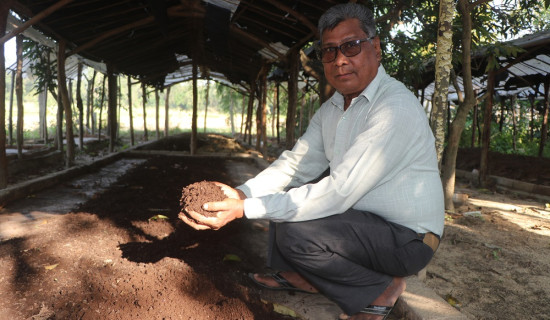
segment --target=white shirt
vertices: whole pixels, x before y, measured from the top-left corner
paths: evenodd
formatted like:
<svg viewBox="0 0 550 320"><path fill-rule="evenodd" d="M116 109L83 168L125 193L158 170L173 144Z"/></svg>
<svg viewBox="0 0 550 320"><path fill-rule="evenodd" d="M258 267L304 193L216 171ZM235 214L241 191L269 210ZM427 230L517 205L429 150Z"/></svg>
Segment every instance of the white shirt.
<svg viewBox="0 0 550 320"><path fill-rule="evenodd" d="M275 221L306 221L341 213L350 208L371 212L388 220L405 226L419 233L431 232L441 235L443 231L444 217L443 191L438 169L434 138L425 113L417 98L400 82L387 75L384 68L380 65L377 75L359 96L353 99L348 109L344 111L344 97L337 92L319 108L311 120L307 130L291 151L286 151L266 169L239 187L249 197L243 201L245 216L250 219L269 219ZM329 167L330 175L315 183L307 183L323 173Z"/></svg>

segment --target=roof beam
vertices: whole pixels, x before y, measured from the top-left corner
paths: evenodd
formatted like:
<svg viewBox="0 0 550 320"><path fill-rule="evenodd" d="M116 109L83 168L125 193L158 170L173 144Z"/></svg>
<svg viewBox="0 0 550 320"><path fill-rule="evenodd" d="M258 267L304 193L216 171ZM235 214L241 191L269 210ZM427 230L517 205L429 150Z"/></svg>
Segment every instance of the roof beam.
<svg viewBox="0 0 550 320"><path fill-rule="evenodd" d="M88 49L98 43L113 36L134 28L148 24L152 23L156 19L152 16L148 17L129 24L116 28L106 32L94 39L76 48L69 52L68 56L79 53L84 50Z"/></svg>
<svg viewBox="0 0 550 320"><path fill-rule="evenodd" d="M231 25L230 30L238 35L246 38L264 47L274 53L281 61L285 61L286 57L268 43L257 37L249 33L242 30L234 25Z"/></svg>
<svg viewBox="0 0 550 320"><path fill-rule="evenodd" d="M73 1L74 0L60 0L60 1L49 7L43 11L35 15L30 19L19 27L13 30L0 38L0 45L3 44L12 38L23 32L28 28L33 25L39 22L43 19L59 9L64 6Z"/></svg>

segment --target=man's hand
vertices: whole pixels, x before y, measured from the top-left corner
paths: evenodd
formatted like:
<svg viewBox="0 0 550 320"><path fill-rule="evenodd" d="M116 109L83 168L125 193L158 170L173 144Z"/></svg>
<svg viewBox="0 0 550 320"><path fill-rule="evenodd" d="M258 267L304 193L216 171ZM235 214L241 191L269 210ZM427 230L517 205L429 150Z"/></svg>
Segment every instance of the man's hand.
<svg viewBox="0 0 550 320"><path fill-rule="evenodd" d="M182 214L179 217L187 224L197 230L209 230L207 229L217 230L233 220L244 217L244 200L246 197L242 191L231 187L222 183L216 182L214 183L219 186L227 197L225 200L217 202L208 202L203 205L203 209L217 213L214 217L207 217L193 211L187 211L189 217Z"/></svg>

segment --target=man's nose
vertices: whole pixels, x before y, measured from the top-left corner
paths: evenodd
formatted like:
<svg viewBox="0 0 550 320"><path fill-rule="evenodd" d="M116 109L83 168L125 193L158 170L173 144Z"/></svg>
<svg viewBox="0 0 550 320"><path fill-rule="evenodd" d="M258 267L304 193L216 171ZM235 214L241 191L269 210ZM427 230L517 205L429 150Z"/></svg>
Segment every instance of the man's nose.
<svg viewBox="0 0 550 320"><path fill-rule="evenodd" d="M347 64L349 61L348 57L345 56L341 51L342 50L337 50L336 53L335 64L339 66L342 65Z"/></svg>

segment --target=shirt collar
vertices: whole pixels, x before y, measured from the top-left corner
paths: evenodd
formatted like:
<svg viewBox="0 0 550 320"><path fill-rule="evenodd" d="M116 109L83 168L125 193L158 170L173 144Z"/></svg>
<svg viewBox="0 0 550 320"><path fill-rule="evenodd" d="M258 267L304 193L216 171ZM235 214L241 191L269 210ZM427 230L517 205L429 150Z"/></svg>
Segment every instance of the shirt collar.
<svg viewBox="0 0 550 320"><path fill-rule="evenodd" d="M384 67L380 63L377 73L375 77L371 82L361 93L358 97L353 100L355 100L361 96L365 97L368 101L372 101L375 95L378 90L380 83L382 79L386 74ZM343 95L336 91L330 99L331 103L336 107L342 110L344 105L344 99Z"/></svg>

